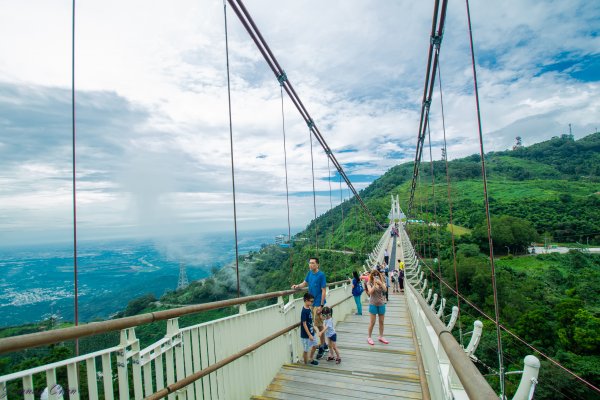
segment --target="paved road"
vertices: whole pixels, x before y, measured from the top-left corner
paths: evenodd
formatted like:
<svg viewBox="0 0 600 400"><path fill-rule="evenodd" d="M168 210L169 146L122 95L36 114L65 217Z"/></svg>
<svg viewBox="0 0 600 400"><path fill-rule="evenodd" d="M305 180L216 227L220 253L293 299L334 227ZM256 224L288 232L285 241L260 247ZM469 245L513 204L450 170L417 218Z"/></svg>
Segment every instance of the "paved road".
<svg viewBox="0 0 600 400"><path fill-rule="evenodd" d="M529 247L530 254L532 252L531 249L535 249L535 254L559 253L563 254L568 253L568 251L572 249L575 250L579 250L579 248L557 247L553 247L545 248L541 246ZM592 253L600 254L600 247L592 247L594 248L583 249L584 251Z"/></svg>

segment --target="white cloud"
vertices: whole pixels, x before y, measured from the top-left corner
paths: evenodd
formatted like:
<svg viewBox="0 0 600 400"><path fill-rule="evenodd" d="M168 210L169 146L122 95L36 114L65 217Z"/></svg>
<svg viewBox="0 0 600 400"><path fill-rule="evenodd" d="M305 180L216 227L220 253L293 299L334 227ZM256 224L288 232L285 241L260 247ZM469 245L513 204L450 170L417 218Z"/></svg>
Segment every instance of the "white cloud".
<svg viewBox="0 0 600 400"><path fill-rule="evenodd" d="M177 1L167 4L111 0L77 3L76 48L78 202L82 236L195 230L230 229L232 214L231 175L222 1ZM270 0L256 0L245 4L334 153L351 174L376 176L399 162L411 162L414 154L433 6L429 2L331 1L286 1L284 5ZM0 43L0 242L17 241L61 235L68 239L72 222L70 93L71 73L71 1L0 2L0 37L11 38ZM543 3L513 0L497 3L471 2L486 151L509 148L518 134L527 145L565 132L571 122L576 138L592 132L598 124L598 58L600 39L593 31L600 18L600 11L589 1ZM248 227L283 227L287 224L280 93L277 81L231 10L228 14L236 185L240 225ZM476 118L464 4L450 3L441 57L448 152L451 159L478 152ZM291 194L312 191L308 129L287 97L284 102L289 186ZM312 196L292 196L292 226L304 226L313 215ZM316 190L329 191L327 159L314 141ZM438 144L443 138L437 89L431 113L432 141ZM329 196L318 196L318 214L329 208ZM339 193L333 195L334 204L339 203Z"/></svg>

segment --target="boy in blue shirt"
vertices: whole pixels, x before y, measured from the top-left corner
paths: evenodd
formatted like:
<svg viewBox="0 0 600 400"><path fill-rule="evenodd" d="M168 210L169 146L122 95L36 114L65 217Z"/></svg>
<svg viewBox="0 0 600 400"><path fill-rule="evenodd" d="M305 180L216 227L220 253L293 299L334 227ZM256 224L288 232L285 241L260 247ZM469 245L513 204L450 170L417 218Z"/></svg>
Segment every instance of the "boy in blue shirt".
<svg viewBox="0 0 600 400"><path fill-rule="evenodd" d="M314 360L313 357L318 344L318 342L315 336L315 330L313 326L313 317L311 307L314 301L314 296L309 293L305 293L303 298L304 302L304 305L301 312L301 319L300 334L304 352L303 353L304 364L319 365L318 361ZM309 358L311 361L307 362ZM310 350L310 357L309 353Z"/></svg>

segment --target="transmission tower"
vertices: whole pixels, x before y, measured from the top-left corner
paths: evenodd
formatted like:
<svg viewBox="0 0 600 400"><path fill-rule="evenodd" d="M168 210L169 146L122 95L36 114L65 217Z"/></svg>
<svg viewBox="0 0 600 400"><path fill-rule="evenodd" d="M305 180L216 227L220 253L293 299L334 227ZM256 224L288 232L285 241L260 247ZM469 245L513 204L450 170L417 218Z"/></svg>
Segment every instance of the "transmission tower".
<svg viewBox="0 0 600 400"><path fill-rule="evenodd" d="M177 290L183 289L187 287L189 284L185 268L185 266L182 262L180 263L179 274Z"/></svg>

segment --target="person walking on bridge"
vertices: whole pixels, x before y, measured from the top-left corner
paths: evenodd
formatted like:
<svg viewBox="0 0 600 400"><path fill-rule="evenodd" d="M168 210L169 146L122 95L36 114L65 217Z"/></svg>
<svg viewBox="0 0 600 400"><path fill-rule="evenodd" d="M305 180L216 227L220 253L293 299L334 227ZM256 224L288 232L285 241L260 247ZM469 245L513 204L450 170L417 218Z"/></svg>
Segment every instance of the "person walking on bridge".
<svg viewBox="0 0 600 400"><path fill-rule="evenodd" d="M384 252L384 261L387 266L389 263L389 254L387 249L385 249Z"/></svg>
<svg viewBox="0 0 600 400"><path fill-rule="evenodd" d="M317 359L322 358L327 346L325 343L323 325L323 320L321 315L322 309L326 303L326 278L325 273L319 270L319 259L315 257L309 258L309 269L310 269L302 283L290 286L293 289L298 289L308 286L308 292L314 296L314 302L311 308L313 315L314 325L320 333L320 344L317 356Z"/></svg>
<svg viewBox="0 0 600 400"><path fill-rule="evenodd" d="M371 337L377 315L379 319L379 337L378 339L381 343L388 344L390 343L384 337L384 322L386 307L384 297L384 293L388 290L383 276L378 270L373 270L370 275L369 282L366 288L367 292L370 296L369 304L370 322L368 330L368 336L367 341L369 345L374 345L374 342Z"/></svg>

